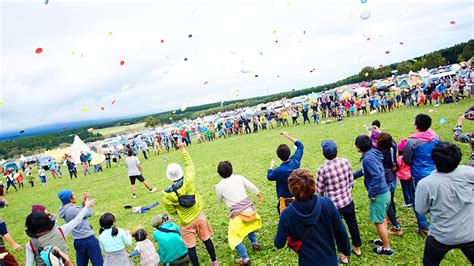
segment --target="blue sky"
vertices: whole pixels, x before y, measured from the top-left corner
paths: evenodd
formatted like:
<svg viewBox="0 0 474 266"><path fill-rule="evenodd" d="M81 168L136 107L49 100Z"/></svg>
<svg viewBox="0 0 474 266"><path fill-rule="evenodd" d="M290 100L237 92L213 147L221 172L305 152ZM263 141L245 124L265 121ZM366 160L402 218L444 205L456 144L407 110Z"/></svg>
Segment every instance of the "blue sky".
<svg viewBox="0 0 474 266"><path fill-rule="evenodd" d="M280 0L250 1L114 1L110 0L82 1L50 0L46 6L44 0L26 1L5 1L1 2L1 53L0 132L56 122L85 120L157 112L188 106L244 98L319 85L337 80L358 72L364 65L376 66L400 61L471 39L474 35L474 5L472 1L395 1L369 0L364 4L357 0L313 1ZM366 20L360 19L360 14L368 10L372 16ZM35 49L41 47L44 51L37 55Z"/></svg>

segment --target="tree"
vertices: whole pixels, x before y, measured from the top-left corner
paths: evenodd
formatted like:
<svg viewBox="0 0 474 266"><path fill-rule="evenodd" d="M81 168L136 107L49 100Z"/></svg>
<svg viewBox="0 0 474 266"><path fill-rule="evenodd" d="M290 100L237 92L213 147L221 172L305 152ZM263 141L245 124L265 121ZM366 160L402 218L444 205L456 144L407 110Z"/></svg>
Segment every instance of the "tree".
<svg viewBox="0 0 474 266"><path fill-rule="evenodd" d="M398 74L405 74L409 73L409 71L413 69L413 64L411 62L407 61L404 61L397 65Z"/></svg>
<svg viewBox="0 0 474 266"><path fill-rule="evenodd" d="M461 54L458 56L458 60L461 61L466 61L473 57L474 57L474 40L470 40L467 44L462 50Z"/></svg>
<svg viewBox="0 0 474 266"><path fill-rule="evenodd" d="M442 52L436 51L438 52L433 52L428 54L424 57L425 61L425 63L424 67L429 69L438 67L438 66L446 64L446 60L441 53Z"/></svg>
<svg viewBox="0 0 474 266"><path fill-rule="evenodd" d="M145 118L145 127L153 127L153 128L161 122L156 118L151 116L149 116Z"/></svg>

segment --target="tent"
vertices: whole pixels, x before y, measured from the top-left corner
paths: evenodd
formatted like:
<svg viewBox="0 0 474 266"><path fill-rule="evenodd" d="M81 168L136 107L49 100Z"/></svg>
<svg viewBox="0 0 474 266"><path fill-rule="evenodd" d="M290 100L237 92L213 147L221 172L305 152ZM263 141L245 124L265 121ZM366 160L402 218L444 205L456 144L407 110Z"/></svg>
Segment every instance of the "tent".
<svg viewBox="0 0 474 266"><path fill-rule="evenodd" d="M409 80L404 79L406 80L402 80L399 84L398 86L401 87L409 87L410 85L408 81Z"/></svg>
<svg viewBox="0 0 474 266"><path fill-rule="evenodd" d="M96 155L96 153L90 150L90 148L81 140L79 136L76 135L74 138L74 141L71 147L70 148L69 153L72 157L75 162L79 164L80 160L81 151L85 153L91 153L93 159Z"/></svg>
<svg viewBox="0 0 474 266"><path fill-rule="evenodd" d="M3 166L3 171L7 171L9 169L13 169L13 171L18 171L19 169L17 165L14 161L10 161L6 162Z"/></svg>

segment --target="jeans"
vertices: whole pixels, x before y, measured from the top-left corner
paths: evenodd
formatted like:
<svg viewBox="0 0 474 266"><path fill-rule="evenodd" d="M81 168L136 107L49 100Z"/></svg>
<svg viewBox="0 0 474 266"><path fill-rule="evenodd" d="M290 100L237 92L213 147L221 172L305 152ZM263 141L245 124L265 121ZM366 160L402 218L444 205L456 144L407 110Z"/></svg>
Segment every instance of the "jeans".
<svg viewBox="0 0 474 266"><path fill-rule="evenodd" d="M358 227L357 220L355 213L355 206L353 200L351 203L340 209L338 209L339 215L343 218L347 225L351 236L352 243L354 247L360 247L362 244Z"/></svg>
<svg viewBox="0 0 474 266"><path fill-rule="evenodd" d="M98 240L93 235L84 239L78 239L74 240L74 247L76 251L76 264L79 266L87 266L89 261L94 265L103 265L103 260Z"/></svg>
<svg viewBox="0 0 474 266"><path fill-rule="evenodd" d="M413 205L414 203L414 196L413 191L414 193L413 184L413 180L411 179L409 180L400 180L400 184L401 183L404 200L404 201L406 205L411 204Z"/></svg>
<svg viewBox="0 0 474 266"><path fill-rule="evenodd" d="M111 168L111 161L109 160L104 161L106 162L106 168Z"/></svg>
<svg viewBox="0 0 474 266"><path fill-rule="evenodd" d="M453 249L459 248L464 254L471 264L474 264L474 241L467 243L455 245L446 245L439 242L432 236L428 236L425 243L425 247L423 257L423 265L427 266L432 265L439 265L446 253Z"/></svg>
<svg viewBox="0 0 474 266"><path fill-rule="evenodd" d="M388 186L390 190L391 196L390 204L387 213L387 215L393 227L394 228L398 230L400 227L397 220L396 211L394 200L395 191L396 189L397 181L395 178L395 181L390 182L389 181Z"/></svg>
<svg viewBox="0 0 474 266"><path fill-rule="evenodd" d="M142 152L144 156L144 157L147 161L148 158L147 155L147 151L146 150L142 150Z"/></svg>
<svg viewBox="0 0 474 266"><path fill-rule="evenodd" d="M429 225L425 214L421 213L415 211L415 205L413 205L413 207L417 221L419 230L420 229L428 229L429 227ZM415 196L416 186L419 181L416 181L414 178L413 181L413 191L412 189L413 197L413 202L415 202Z"/></svg>
<svg viewBox="0 0 474 266"><path fill-rule="evenodd" d="M241 243L236 246L236 249L242 259L248 259L249 257L245 247L243 243ZM249 234L248 237L252 244L252 245L257 244L257 238L255 232L253 232Z"/></svg>

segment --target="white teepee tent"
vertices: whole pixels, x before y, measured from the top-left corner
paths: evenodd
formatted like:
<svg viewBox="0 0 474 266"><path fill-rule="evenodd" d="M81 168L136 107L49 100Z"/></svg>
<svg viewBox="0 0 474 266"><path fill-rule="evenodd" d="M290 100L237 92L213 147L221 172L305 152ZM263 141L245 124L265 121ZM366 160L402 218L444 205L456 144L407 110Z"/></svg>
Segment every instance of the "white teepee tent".
<svg viewBox="0 0 474 266"><path fill-rule="evenodd" d="M80 163L80 159L81 151L87 154L88 152L91 153L93 159L96 154L95 152L91 151L89 147L81 140L79 136L76 135L74 138L74 141L71 147L70 148L69 154L71 155L75 162L76 163Z"/></svg>

